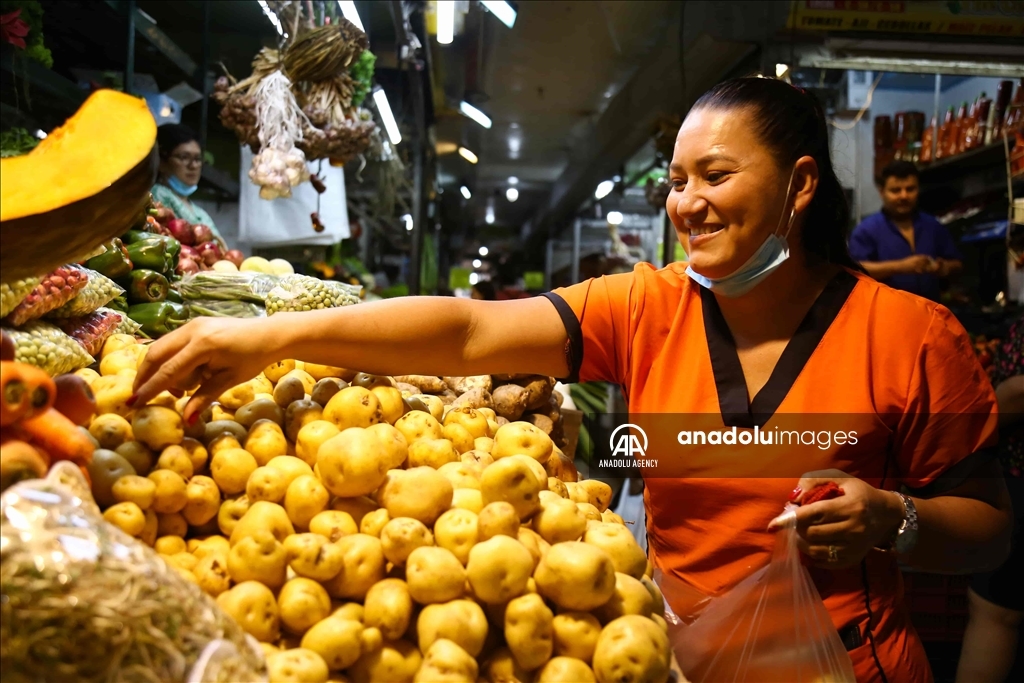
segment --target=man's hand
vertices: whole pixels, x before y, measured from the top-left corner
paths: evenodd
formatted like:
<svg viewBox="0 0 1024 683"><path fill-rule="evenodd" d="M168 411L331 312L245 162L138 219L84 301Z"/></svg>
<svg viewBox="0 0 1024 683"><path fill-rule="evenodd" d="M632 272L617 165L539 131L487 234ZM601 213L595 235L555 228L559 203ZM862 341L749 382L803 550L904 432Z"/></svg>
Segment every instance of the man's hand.
<svg viewBox="0 0 1024 683"><path fill-rule="evenodd" d="M923 274L933 272L931 269L935 267L935 262L931 257L921 254L916 254L900 260L902 271L906 274Z"/></svg>

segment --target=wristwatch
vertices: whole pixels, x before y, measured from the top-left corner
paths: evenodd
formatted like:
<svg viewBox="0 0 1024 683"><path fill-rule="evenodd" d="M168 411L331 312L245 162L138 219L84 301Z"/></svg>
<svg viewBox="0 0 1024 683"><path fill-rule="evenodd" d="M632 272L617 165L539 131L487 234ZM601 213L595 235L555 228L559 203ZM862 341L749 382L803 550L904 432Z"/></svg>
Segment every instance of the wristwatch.
<svg viewBox="0 0 1024 683"><path fill-rule="evenodd" d="M918 519L915 505L910 497L898 492L894 492L902 501L904 508L904 518L896 534L894 544L894 548L897 553L904 555L910 553L916 544L918 537Z"/></svg>

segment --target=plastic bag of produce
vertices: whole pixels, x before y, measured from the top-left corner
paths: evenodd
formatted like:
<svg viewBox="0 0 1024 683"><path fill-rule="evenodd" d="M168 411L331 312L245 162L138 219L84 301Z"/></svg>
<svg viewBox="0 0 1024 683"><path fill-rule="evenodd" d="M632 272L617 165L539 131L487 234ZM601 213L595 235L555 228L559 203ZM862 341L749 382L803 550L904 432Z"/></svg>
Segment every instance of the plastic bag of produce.
<svg viewBox="0 0 1024 683"><path fill-rule="evenodd" d="M66 334L76 341L92 356L97 356L101 351L106 340L115 333L122 322L121 315L116 311L102 308L83 316L63 319L54 322Z"/></svg>
<svg viewBox="0 0 1024 683"><path fill-rule="evenodd" d="M345 306L359 303L360 288L336 281L324 281L314 277L299 275L288 275L280 278L280 283L268 293L265 303L268 315L286 311L307 311Z"/></svg>
<svg viewBox="0 0 1024 683"><path fill-rule="evenodd" d="M210 299L200 299L196 300L188 300L187 305L190 319L198 317L222 317L243 318L266 317L266 311L264 307L255 303L240 301L222 301Z"/></svg>
<svg viewBox="0 0 1024 683"><path fill-rule="evenodd" d="M111 279L95 271L83 267L88 279L84 287L69 302L45 315L49 319L68 319L87 315L124 294L125 290L119 286Z"/></svg>
<svg viewBox="0 0 1024 683"><path fill-rule="evenodd" d="M0 583L5 600L0 615L0 639L3 643L5 681L159 681L164 682L267 681L266 665L259 646L196 585L188 581L147 546L104 520L93 502L82 474L71 463L58 463L46 479L21 482L0 496L0 533L3 550Z"/></svg>
<svg viewBox="0 0 1024 683"><path fill-rule="evenodd" d="M682 580L656 569L654 576L665 597L670 640L681 670L692 683L719 681L750 683L766 681L856 683L852 663L815 586L801 559L797 544L795 505L788 504L780 520L783 525L776 533L773 555L767 565L721 595L709 596Z"/></svg>
<svg viewBox="0 0 1024 683"><path fill-rule="evenodd" d="M27 278L22 280L17 280L13 282L0 284L0 318L4 318L17 306L22 302L25 298L40 282L41 278Z"/></svg>
<svg viewBox="0 0 1024 683"><path fill-rule="evenodd" d="M224 301L242 301L262 304L270 291L277 285L279 278L273 275L253 272L230 272L205 271L185 276L177 286L183 298L196 300L209 299Z"/></svg>
<svg viewBox="0 0 1024 683"><path fill-rule="evenodd" d="M119 317L120 321L114 331L114 334L126 334L136 336L140 336L142 326L138 323L130 318L125 312L107 308L101 308L96 312L113 312Z"/></svg>
<svg viewBox="0 0 1024 683"><path fill-rule="evenodd" d="M18 305L14 307L6 317L6 322L11 325L17 327L59 308L73 299L87 285L88 273L87 269L74 265L66 265L58 268L41 279L38 285L29 292Z"/></svg>
<svg viewBox="0 0 1024 683"><path fill-rule="evenodd" d="M40 321L32 321L20 329L3 328L15 345L15 360L37 366L52 376L71 372L90 365L96 361L87 353L80 344L51 323Z"/></svg>

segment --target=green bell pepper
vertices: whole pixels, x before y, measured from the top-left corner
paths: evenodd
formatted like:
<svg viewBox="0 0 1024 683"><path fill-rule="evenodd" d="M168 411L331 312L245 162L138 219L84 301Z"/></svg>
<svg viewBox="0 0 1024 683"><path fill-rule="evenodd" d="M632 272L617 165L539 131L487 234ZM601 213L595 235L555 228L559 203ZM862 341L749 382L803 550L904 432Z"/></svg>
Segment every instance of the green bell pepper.
<svg viewBox="0 0 1024 683"><path fill-rule="evenodd" d="M122 278L132 271L133 265L128 253L127 249L119 238L115 238L106 244L107 251L86 261L85 266L111 279Z"/></svg>
<svg viewBox="0 0 1024 683"><path fill-rule="evenodd" d="M123 313L127 313L128 307L127 297L123 295L114 299L107 304L106 307Z"/></svg>
<svg viewBox="0 0 1024 683"><path fill-rule="evenodd" d="M161 273L145 269L136 269L131 272L128 278L127 294L129 301L133 304L158 302L166 299L169 287L168 281Z"/></svg>
<svg viewBox="0 0 1024 683"><path fill-rule="evenodd" d="M163 301L159 302L137 304L129 307L128 316L141 325L144 333L155 338L171 332L187 322L189 318L187 310L184 306L171 302Z"/></svg>
<svg viewBox="0 0 1024 683"><path fill-rule="evenodd" d="M176 265L176 261L168 249L168 244L159 236L154 235L152 239L141 240L128 245L127 250L135 268L155 271L163 274L173 272Z"/></svg>
<svg viewBox="0 0 1024 683"><path fill-rule="evenodd" d="M168 290L165 300L180 304L184 304L184 300L180 292L172 287L171 286Z"/></svg>

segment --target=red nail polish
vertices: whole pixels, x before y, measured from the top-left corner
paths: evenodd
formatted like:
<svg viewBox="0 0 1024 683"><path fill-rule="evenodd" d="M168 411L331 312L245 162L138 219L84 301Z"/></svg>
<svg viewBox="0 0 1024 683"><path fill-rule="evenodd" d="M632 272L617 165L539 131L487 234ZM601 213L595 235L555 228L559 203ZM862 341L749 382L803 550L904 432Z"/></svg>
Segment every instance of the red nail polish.
<svg viewBox="0 0 1024 683"><path fill-rule="evenodd" d="M195 410L188 419L188 426L194 426L200 416L199 412Z"/></svg>
<svg viewBox="0 0 1024 683"><path fill-rule="evenodd" d="M795 502L799 498L802 493L802 488L797 486L791 493L789 498L789 502Z"/></svg>
<svg viewBox="0 0 1024 683"><path fill-rule="evenodd" d="M132 407L137 401L138 399L138 395L136 394L132 395L128 400L127 398L126 404L128 407Z"/></svg>

